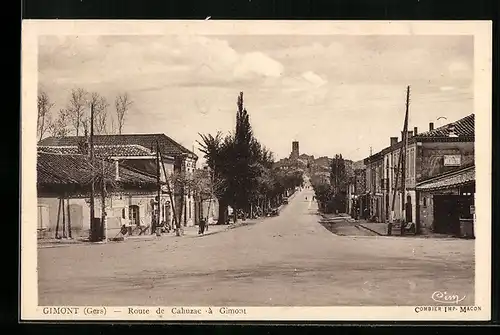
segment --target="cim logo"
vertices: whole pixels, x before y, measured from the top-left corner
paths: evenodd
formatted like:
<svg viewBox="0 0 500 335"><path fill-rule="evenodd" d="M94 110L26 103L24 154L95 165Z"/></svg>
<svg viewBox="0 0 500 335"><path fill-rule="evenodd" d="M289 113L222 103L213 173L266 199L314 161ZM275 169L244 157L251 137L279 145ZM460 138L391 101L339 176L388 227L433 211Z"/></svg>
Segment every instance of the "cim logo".
<svg viewBox="0 0 500 335"><path fill-rule="evenodd" d="M437 291L432 294L431 298L435 301L440 303L453 304L457 304L465 299L466 297L464 294L463 298L456 294L450 294L446 292Z"/></svg>

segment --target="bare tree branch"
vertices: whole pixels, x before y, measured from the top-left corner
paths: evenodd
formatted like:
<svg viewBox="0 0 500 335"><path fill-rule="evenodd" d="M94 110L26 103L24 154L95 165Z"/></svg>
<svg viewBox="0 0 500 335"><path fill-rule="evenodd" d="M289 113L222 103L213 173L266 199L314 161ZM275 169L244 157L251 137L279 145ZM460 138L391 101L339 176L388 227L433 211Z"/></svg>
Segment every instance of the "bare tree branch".
<svg viewBox="0 0 500 335"><path fill-rule="evenodd" d="M87 102L87 98L88 94L85 90L81 88L71 90L70 99L67 108L67 116L77 137L81 131L79 130L84 130L89 125L85 125L85 115Z"/></svg>
<svg viewBox="0 0 500 335"><path fill-rule="evenodd" d="M48 129L52 136L57 137L63 137L68 135L70 131L69 132L68 126L70 122L68 115L68 111L64 109L60 109L56 118L55 121L50 124L50 128Z"/></svg>
<svg viewBox="0 0 500 335"><path fill-rule="evenodd" d="M106 132L108 117L107 109L109 105L105 97L102 96L98 93L94 92L91 94L90 103L91 107L93 107L94 111L94 130L96 134L103 134ZM91 120L86 120L87 124Z"/></svg>
<svg viewBox="0 0 500 335"><path fill-rule="evenodd" d="M122 134L123 126L125 121L126 115L129 109L129 108L133 103L133 102L130 98L129 93L125 92L118 95L115 100L115 106L117 118L118 128L118 134Z"/></svg>
<svg viewBox="0 0 500 335"><path fill-rule="evenodd" d="M54 105L51 101L48 95L45 91L40 91L38 95L37 103L38 111L37 125L38 139L41 140L46 132L49 131L52 124L52 120L50 112Z"/></svg>

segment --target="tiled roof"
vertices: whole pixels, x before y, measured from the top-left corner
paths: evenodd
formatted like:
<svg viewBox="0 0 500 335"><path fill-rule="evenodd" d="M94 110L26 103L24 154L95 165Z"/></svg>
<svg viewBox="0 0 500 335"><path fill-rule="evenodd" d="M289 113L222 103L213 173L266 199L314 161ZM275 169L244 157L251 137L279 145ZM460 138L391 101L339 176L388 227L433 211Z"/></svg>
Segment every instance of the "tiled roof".
<svg viewBox="0 0 500 335"><path fill-rule="evenodd" d="M188 154L197 159L197 155L164 134L123 134L121 135L94 135L94 145L98 146L101 145L139 145L145 148L154 148L157 139L158 141L163 155L178 156L184 154ZM50 137L43 139L39 142L39 146L78 146L81 142L85 140L85 136L67 136L65 137Z"/></svg>
<svg viewBox="0 0 500 335"><path fill-rule="evenodd" d="M129 144L127 145L94 145L94 153L96 157L123 157L146 156L150 156L154 155L154 152L140 145ZM78 146L38 146L38 151L49 153L70 154L82 154L79 150Z"/></svg>
<svg viewBox="0 0 500 335"><path fill-rule="evenodd" d="M152 177L119 165L119 182L115 181L115 164L101 160L96 160L93 165L90 162L86 155L82 155L58 154L42 152L38 152L37 159L37 185L70 185L70 184L83 186L91 184L92 178L92 166L94 166L95 175L99 176L101 171L104 171L105 180L111 184L116 183L123 185L131 186L136 185L136 186L155 185L157 179Z"/></svg>
<svg viewBox="0 0 500 335"><path fill-rule="evenodd" d="M454 132L458 137L467 136L475 136L475 118L474 113L463 118L451 123L442 126L433 130L417 134L417 137L421 138L430 137L449 137L449 126L452 125L454 126Z"/></svg>
<svg viewBox="0 0 500 335"><path fill-rule="evenodd" d="M430 131L419 133L415 136L408 138L408 143L413 143L416 141L436 141L440 142L461 141L473 141L475 134L475 114L470 114L470 115L451 123L442 126ZM374 154L364 159L364 164L367 165L378 160L383 159L383 155L393 151L402 147L403 141L401 140L393 145L389 146ZM449 128L453 124L454 132L458 137L449 137Z"/></svg>
<svg viewBox="0 0 500 335"><path fill-rule="evenodd" d="M427 191L436 190L449 188L469 184L475 181L475 167L473 166L461 170L434 178L421 183L416 186L416 190Z"/></svg>

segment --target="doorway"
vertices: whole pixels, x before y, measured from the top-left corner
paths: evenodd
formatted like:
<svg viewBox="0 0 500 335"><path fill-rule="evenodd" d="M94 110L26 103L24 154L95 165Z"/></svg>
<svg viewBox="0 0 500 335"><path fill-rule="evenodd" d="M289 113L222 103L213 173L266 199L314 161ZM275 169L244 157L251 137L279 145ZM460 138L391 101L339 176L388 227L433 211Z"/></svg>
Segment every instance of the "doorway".
<svg viewBox="0 0 500 335"><path fill-rule="evenodd" d="M132 225L136 225L139 226L140 224L140 217L139 206L137 205L130 205L129 208L129 216L130 222Z"/></svg>
<svg viewBox="0 0 500 335"><path fill-rule="evenodd" d="M433 227L435 233L452 234L457 236L460 235L460 218L468 218L471 216L470 211L470 206L473 205L473 197L465 195L434 195L433 198L434 209L433 207L434 217Z"/></svg>
<svg viewBox="0 0 500 335"><path fill-rule="evenodd" d="M410 195L407 195L407 197L405 207L405 218L407 223L409 222L413 222L412 211L412 200Z"/></svg>

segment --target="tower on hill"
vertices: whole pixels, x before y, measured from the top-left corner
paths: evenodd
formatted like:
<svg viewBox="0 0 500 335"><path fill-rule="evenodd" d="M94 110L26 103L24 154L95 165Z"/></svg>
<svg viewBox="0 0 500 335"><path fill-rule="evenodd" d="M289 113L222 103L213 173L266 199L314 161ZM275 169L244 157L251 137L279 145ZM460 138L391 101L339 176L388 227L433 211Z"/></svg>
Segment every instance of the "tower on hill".
<svg viewBox="0 0 500 335"><path fill-rule="evenodd" d="M299 142L297 141L293 141L292 143L292 147L291 158L295 158L296 160L299 156Z"/></svg>

